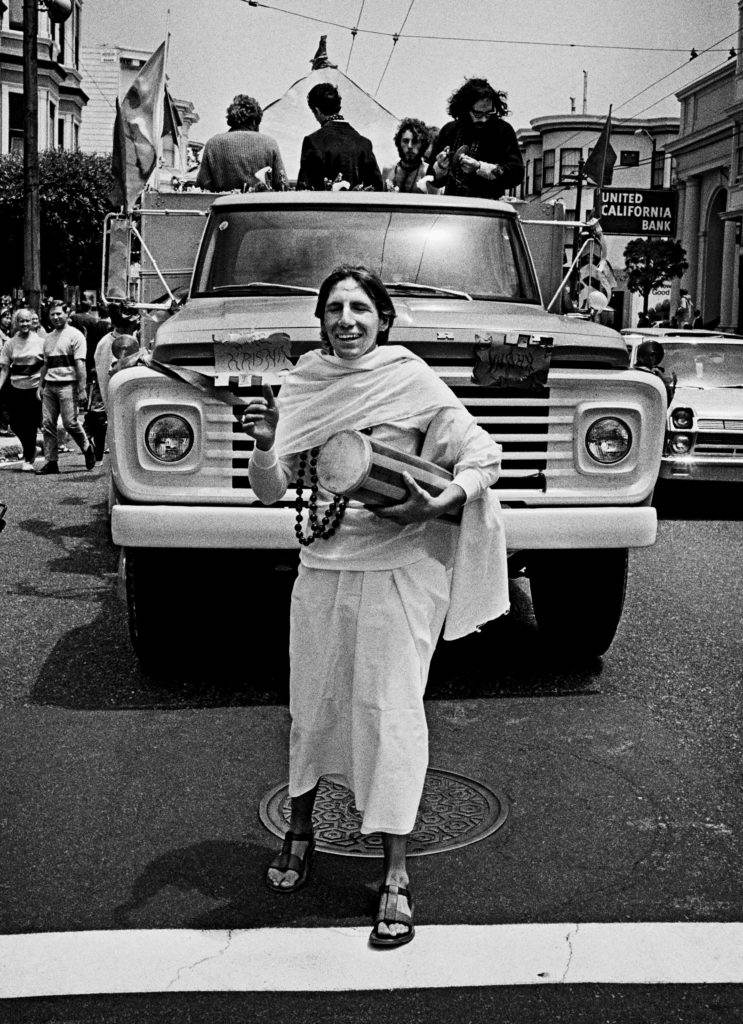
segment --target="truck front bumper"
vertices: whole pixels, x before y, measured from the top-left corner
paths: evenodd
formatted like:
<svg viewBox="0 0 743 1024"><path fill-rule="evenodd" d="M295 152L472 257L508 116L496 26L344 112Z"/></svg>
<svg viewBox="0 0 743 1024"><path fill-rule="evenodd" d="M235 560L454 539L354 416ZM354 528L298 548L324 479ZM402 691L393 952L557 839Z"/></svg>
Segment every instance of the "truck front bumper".
<svg viewBox="0 0 743 1024"><path fill-rule="evenodd" d="M117 546L131 548L270 549L293 549L298 547L294 532L295 512L290 508L263 508L161 505L138 505L118 504L113 507L111 517L112 539ZM656 539L657 521L656 510L652 506L571 507L528 509L503 508L508 550L642 547L652 545Z"/></svg>

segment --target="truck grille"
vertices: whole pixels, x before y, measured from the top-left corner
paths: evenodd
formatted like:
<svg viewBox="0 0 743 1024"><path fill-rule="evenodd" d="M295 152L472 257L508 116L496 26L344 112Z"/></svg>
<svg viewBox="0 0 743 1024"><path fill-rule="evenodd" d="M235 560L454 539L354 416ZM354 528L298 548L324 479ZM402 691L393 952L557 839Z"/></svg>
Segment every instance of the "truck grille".
<svg viewBox="0 0 743 1024"><path fill-rule="evenodd" d="M489 388L464 382L447 381L473 417L503 448L501 475L494 490L503 502L528 500L528 496L546 493L552 473L563 475L572 468L572 429L574 400L569 397L553 397L549 388L535 396L534 392ZM249 489L248 468L253 442L244 435L232 419L231 480L233 489ZM281 504L291 504L289 494Z"/></svg>

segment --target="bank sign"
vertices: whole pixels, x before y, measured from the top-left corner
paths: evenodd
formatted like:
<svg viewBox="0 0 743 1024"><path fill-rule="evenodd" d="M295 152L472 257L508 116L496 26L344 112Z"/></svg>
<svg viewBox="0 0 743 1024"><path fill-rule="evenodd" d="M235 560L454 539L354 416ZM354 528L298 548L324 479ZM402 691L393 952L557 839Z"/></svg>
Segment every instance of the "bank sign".
<svg viewBox="0 0 743 1024"><path fill-rule="evenodd" d="M598 210L601 228L604 234L637 236L666 237L676 237L678 193L673 189L646 189L611 187L595 190L595 206Z"/></svg>

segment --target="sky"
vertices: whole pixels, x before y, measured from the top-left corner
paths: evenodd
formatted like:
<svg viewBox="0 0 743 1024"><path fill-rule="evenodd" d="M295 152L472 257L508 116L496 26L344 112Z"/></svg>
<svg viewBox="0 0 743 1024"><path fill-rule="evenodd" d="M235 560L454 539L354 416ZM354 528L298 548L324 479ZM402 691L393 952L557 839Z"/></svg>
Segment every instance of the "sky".
<svg viewBox="0 0 743 1024"><path fill-rule="evenodd" d="M330 59L395 115L416 117L439 127L447 120L447 98L468 76L486 77L494 87L508 92L511 124L517 129L527 127L533 117L570 112L570 96L582 108L584 69L588 74L588 113L604 115L612 103L614 116L669 116L680 112L674 92L725 62L730 45L736 45L737 5L735 0L622 0L612 3L589 0L416 0L406 0L265 0L268 5L319 19L315 22L237 0L131 0L84 0L83 41L154 50L164 38L169 23L171 42L168 72L172 95L192 102L201 120L191 131L191 139L203 141L225 128L224 113L235 93L250 93L265 106L307 74L321 34L326 34ZM406 34L471 37L472 42L404 38ZM653 51L599 49L600 45L650 47ZM363 30L397 34L405 23L399 42ZM349 28L335 28L331 22L360 27L354 43ZM701 54L695 61L687 60L692 46ZM701 53L714 43L724 52ZM574 44L570 47L544 46L545 42ZM680 48L683 52L662 52L662 48Z"/></svg>

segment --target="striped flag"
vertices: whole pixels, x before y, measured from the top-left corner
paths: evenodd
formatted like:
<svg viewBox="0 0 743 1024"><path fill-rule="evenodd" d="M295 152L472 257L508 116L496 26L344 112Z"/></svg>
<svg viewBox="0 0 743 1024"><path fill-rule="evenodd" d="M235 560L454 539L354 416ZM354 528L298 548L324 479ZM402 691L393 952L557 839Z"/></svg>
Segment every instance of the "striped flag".
<svg viewBox="0 0 743 1024"><path fill-rule="evenodd" d="M163 129L163 120L165 97L165 57L166 45L164 41L142 68L121 102L116 101L116 117L114 126L112 167L115 183L111 198L114 204L128 211L136 198L142 191L156 166Z"/></svg>

